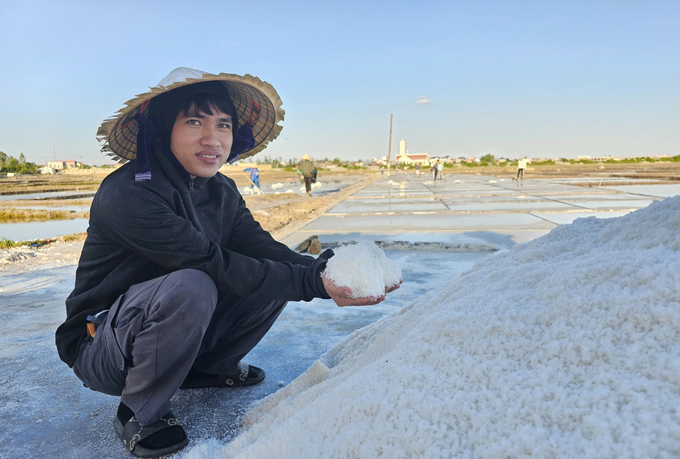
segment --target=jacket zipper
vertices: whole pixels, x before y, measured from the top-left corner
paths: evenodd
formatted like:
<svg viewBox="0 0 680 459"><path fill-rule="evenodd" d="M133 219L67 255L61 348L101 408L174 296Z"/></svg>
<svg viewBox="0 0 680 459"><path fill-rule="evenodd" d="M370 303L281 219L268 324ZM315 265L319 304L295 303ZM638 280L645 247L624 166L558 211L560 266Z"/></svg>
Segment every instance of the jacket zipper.
<svg viewBox="0 0 680 459"><path fill-rule="evenodd" d="M189 192L192 193L194 192L194 180L192 179L190 179L189 186Z"/></svg>

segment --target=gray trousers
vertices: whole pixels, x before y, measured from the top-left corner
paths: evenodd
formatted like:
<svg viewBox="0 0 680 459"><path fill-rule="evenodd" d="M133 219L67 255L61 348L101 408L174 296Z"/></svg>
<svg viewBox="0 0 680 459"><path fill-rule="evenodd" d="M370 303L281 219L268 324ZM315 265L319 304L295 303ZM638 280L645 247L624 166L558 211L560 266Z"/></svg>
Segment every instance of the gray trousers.
<svg viewBox="0 0 680 459"><path fill-rule="evenodd" d="M147 425L156 421L170 409L170 399L179 388L192 367L202 372L216 374L237 372L239 362L266 334L285 306L285 301L256 302L218 291L212 279L202 271L185 269L130 287L112 306L93 338L87 338L82 342L73 370L77 377L91 389L111 395L120 395L123 403L132 409L140 423Z"/></svg>

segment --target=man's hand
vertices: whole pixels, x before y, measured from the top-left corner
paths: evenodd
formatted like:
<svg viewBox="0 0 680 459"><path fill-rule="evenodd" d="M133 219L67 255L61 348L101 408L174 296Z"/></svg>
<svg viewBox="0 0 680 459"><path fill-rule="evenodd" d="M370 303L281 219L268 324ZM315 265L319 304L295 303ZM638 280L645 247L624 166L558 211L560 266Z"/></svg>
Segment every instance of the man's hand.
<svg viewBox="0 0 680 459"><path fill-rule="evenodd" d="M398 284L396 284L390 287L386 290L386 293L389 293L399 288L402 283L403 283L403 279L401 279Z"/></svg>
<svg viewBox="0 0 680 459"><path fill-rule="evenodd" d="M345 287L338 287L323 274L322 278L325 289L328 294L338 306L350 306L373 305L380 303L385 299L385 295L378 297L368 297L352 298L352 289ZM388 289L387 292L388 293L399 288L400 284L396 284Z"/></svg>

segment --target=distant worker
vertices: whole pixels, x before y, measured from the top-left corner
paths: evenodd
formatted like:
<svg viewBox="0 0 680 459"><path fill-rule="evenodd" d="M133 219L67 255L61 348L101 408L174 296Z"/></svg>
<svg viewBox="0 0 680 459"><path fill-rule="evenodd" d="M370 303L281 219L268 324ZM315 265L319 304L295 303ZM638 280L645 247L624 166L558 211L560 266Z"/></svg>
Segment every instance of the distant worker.
<svg viewBox="0 0 680 459"><path fill-rule="evenodd" d="M517 173L516 180L522 179L523 181L524 175L524 171L526 167L526 160L522 158L520 158L518 162L518 168Z"/></svg>
<svg viewBox="0 0 680 459"><path fill-rule="evenodd" d="M259 170L256 165L252 167L250 167L243 170L245 172L250 172L249 181L250 179L251 185L251 189L254 193L254 188L257 188L257 191L260 191L259 176Z"/></svg>
<svg viewBox="0 0 680 459"><path fill-rule="evenodd" d="M302 158L298 168L304 178L304 182L307 195L311 197L311 188L314 171L315 167L311 160L311 158L309 155L305 154Z"/></svg>
<svg viewBox="0 0 680 459"><path fill-rule="evenodd" d="M434 162L431 166L431 170L433 175L433 180L437 180L437 176L438 172L437 164L435 163Z"/></svg>
<svg viewBox="0 0 680 459"><path fill-rule="evenodd" d="M437 162L437 178L438 180L442 180L443 174L443 169L444 167L442 162L441 164L438 160Z"/></svg>
<svg viewBox="0 0 680 459"><path fill-rule="evenodd" d="M420 164L416 164L415 168L416 172L415 171L417 177L418 176L420 175Z"/></svg>

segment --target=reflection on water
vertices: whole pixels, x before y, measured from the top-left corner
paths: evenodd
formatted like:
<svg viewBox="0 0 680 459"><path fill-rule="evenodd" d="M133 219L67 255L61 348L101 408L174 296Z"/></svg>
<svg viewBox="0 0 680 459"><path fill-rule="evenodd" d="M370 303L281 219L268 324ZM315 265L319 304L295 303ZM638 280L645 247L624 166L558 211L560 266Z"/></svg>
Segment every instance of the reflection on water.
<svg viewBox="0 0 680 459"><path fill-rule="evenodd" d="M36 210L57 211L64 211L71 212L69 211L81 212L90 210L90 204L79 206L36 206L28 204L24 205L23 202L20 206L18 205L11 207L11 209L21 210L30 209Z"/></svg>
<svg viewBox="0 0 680 459"><path fill-rule="evenodd" d="M29 194L9 195L4 195L0 196L0 201L16 200L35 199L45 199L62 197L67 196L72 196L75 198L91 197L95 195L95 191L66 191L64 192L34 193Z"/></svg>
<svg viewBox="0 0 680 459"><path fill-rule="evenodd" d="M680 184L665 184L663 185L641 185L619 186L607 187L609 188L628 193L644 195L644 196L663 197L672 197L680 194Z"/></svg>
<svg viewBox="0 0 680 459"><path fill-rule="evenodd" d="M15 241L21 241L37 239L45 239L75 233L87 231L88 223L88 219L76 219L72 220L57 220L41 222L15 223L10 223L0 224L0 239L4 238Z"/></svg>

